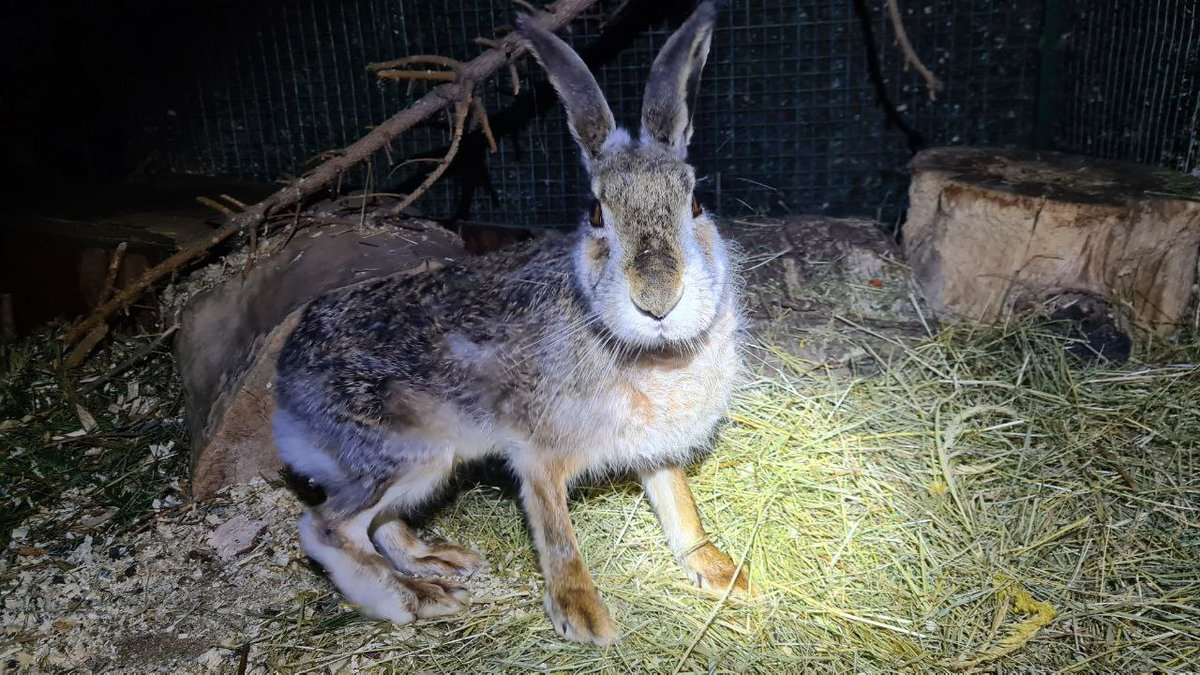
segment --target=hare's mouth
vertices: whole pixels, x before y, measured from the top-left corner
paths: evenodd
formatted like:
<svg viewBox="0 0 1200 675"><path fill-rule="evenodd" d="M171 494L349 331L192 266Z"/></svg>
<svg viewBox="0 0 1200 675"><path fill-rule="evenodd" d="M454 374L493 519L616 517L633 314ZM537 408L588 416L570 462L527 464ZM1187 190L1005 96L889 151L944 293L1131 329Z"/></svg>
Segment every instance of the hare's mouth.
<svg viewBox="0 0 1200 675"><path fill-rule="evenodd" d="M629 298L608 308L609 319L606 323L617 338L639 349L671 349L691 343L703 337L710 327L715 317L712 305L706 298L690 296L701 294L685 292L676 305L669 311L659 316L640 307Z"/></svg>

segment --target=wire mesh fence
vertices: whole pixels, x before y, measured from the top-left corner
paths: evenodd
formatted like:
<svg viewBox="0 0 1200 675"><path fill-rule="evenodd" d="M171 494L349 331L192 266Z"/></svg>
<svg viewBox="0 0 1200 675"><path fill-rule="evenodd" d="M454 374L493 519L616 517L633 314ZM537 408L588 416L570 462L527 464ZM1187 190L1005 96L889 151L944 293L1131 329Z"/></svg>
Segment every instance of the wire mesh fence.
<svg viewBox="0 0 1200 675"><path fill-rule="evenodd" d="M1200 4L1194 0L1067 0L1063 9L1061 53L1061 104L1058 114L1058 146L1089 155L1131 160L1186 171L1200 168Z"/></svg>
<svg viewBox="0 0 1200 675"><path fill-rule="evenodd" d="M909 151L903 135L886 127L870 80L862 37L850 3L839 0L744 0L724 8L702 82L691 156L702 178L701 196L725 216L795 212L854 213L892 221L904 210ZM471 41L513 21L514 7L498 0L464 3L457 0L304 0L252 3L212 14L211 39L193 46L193 80L184 99L172 103L176 116L171 169L264 180L299 174L318 153L342 147L422 94L426 85L378 84L364 64L424 52L468 60L482 49ZM906 71L882 2L868 2L885 82L901 115L932 145L963 144L1028 145L1033 140L1046 0L899 0L913 47L946 84L937 101L930 101L922 78ZM1184 167L1195 166L1197 87L1194 66L1161 64L1164 46L1145 46L1148 31L1171 29L1169 45L1190 55L1196 29L1194 0L1157 0L1158 13L1139 10L1131 28L1117 0L1079 1L1066 15L1058 141L1075 150ZM497 154L488 154L481 143L464 143L458 167L419 203L429 215L526 226L560 226L576 222L586 187L578 156L556 103L545 93L531 102L529 83L542 77L535 65L523 74L526 100L514 96L507 76L488 83L483 100L504 127ZM619 122L635 126L647 71L658 49L692 6L687 0L663 0L644 30L595 70ZM386 156L346 179L345 187L368 185L378 191L403 190L404 181L429 169L427 159L445 151L449 121L444 118L410 131ZM574 24L566 39L579 48L596 44L619 0L602 0L595 11ZM1136 62L1110 45L1109 33L1142 49ZM1086 70L1106 60L1134 64L1103 74ZM1160 94L1147 108L1130 90ZM1134 107L1137 123L1123 122Z"/></svg>

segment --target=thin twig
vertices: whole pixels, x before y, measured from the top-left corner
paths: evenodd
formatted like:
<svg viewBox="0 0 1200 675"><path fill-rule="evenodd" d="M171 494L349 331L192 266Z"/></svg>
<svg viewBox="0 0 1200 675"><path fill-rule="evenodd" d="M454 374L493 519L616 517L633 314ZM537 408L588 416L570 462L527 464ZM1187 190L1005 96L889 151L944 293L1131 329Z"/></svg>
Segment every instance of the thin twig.
<svg viewBox="0 0 1200 675"><path fill-rule="evenodd" d="M874 86L879 106L883 109L888 126L895 125L905 134L909 150L914 155L926 144L920 134L907 124L890 98L883 75L874 35L873 21L866 0L851 0L852 7L857 16L866 54L869 78Z"/></svg>
<svg viewBox="0 0 1200 675"><path fill-rule="evenodd" d="M436 71L426 70L422 71L404 70L384 70L376 73L377 77L382 80L397 81L428 81L453 82L457 79L457 75L453 72L447 71Z"/></svg>
<svg viewBox="0 0 1200 675"><path fill-rule="evenodd" d="M482 101L479 97L472 97L472 104L474 111L474 119L479 125L488 143L490 152L494 154L498 151L498 146L490 125L487 113Z"/></svg>
<svg viewBox="0 0 1200 675"><path fill-rule="evenodd" d="M127 242L121 242L116 248L111 259L102 289L97 301L97 306L105 303L110 297L115 288L115 284L117 276L128 246Z"/></svg>
<svg viewBox="0 0 1200 675"><path fill-rule="evenodd" d="M371 63L366 66L366 70L370 72L376 72L404 68L411 65L425 63L442 66L456 70L463 64L452 58L438 55L418 54L404 57L388 61ZM494 48L498 48L498 45L490 45Z"/></svg>
<svg viewBox="0 0 1200 675"><path fill-rule="evenodd" d="M432 170L421 184L407 196L400 204L393 208L392 213L401 214L407 209L435 183L447 169L457 153L463 134L467 114L471 106L470 102L472 97L469 92L457 102L453 136L451 144L446 154L438 165Z"/></svg>
<svg viewBox="0 0 1200 675"><path fill-rule="evenodd" d="M237 206L240 210L244 210L248 207L245 203L227 194L220 194L219 197L227 202Z"/></svg>
<svg viewBox="0 0 1200 675"><path fill-rule="evenodd" d="M910 42L904 26L898 5L898 0L885 0L896 36L896 40L904 56L904 68L906 72L911 64L925 80L930 100L936 100L937 93L943 89L943 85L939 78L928 69L917 55Z"/></svg>
<svg viewBox="0 0 1200 675"><path fill-rule="evenodd" d="M301 203L296 203L295 211L292 222L289 226L288 230L284 233L284 236L279 248L279 251L286 246L294 235L299 225L301 209Z"/></svg>
<svg viewBox="0 0 1200 675"><path fill-rule="evenodd" d="M432 157L426 158L415 158L407 160L396 165L389 171L388 178L389 178L397 171L408 165L419 163L427 163L431 162L436 163L441 162L442 158Z"/></svg>
<svg viewBox="0 0 1200 675"><path fill-rule="evenodd" d="M86 395L135 365L155 351L159 347L179 329L179 324L175 323L152 341L140 349L133 355L120 363L103 375L79 388L77 394L81 397Z"/></svg>
<svg viewBox="0 0 1200 675"><path fill-rule="evenodd" d="M219 202L204 196L196 196L196 201L217 211L228 217L233 217L236 213Z"/></svg>

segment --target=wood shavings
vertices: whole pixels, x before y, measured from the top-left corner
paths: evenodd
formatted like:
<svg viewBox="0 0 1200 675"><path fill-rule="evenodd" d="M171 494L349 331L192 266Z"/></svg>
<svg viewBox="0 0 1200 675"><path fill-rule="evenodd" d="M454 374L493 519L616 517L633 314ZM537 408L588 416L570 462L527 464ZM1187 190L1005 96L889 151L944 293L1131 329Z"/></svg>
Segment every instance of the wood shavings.
<svg viewBox="0 0 1200 675"><path fill-rule="evenodd" d="M266 523L259 521L252 521L244 516L239 515L224 523L213 532L208 541L209 545L213 547L222 558L232 558L249 552L256 543L258 538L266 528Z"/></svg>
<svg viewBox="0 0 1200 675"><path fill-rule="evenodd" d="M60 522L89 501L86 494L67 495L54 510L41 512L14 531L9 550L17 555L15 564L0 577L0 635L4 641L20 645L22 657L6 651L4 659L41 671L79 670L113 672L232 672L237 666L239 647L257 636L261 616L294 604L297 593L326 593L321 577L311 572L296 544L294 522L300 507L285 489L258 484L236 488L202 507L160 516L153 526L140 533L108 538L68 531L51 541L26 541L31 532L42 530L47 523ZM213 522L248 525L236 541L244 542L248 531L258 543L253 565L229 566L205 544L219 530ZM111 514L101 513L83 518L73 526L96 525Z"/></svg>

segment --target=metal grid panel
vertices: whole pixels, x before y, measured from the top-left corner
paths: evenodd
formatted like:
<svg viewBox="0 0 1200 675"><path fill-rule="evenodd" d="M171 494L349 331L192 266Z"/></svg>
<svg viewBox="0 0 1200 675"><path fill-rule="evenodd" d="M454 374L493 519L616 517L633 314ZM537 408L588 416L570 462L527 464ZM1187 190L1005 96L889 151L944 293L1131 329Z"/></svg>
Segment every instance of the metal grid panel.
<svg viewBox="0 0 1200 675"><path fill-rule="evenodd" d="M1200 168L1200 5L1194 0L1067 0L1063 26L1062 57L1063 102L1060 110L1057 142L1060 147L1090 155L1130 160L1187 171Z"/></svg>
<svg viewBox="0 0 1200 675"><path fill-rule="evenodd" d="M862 40L850 4L841 0L746 0L728 5L721 17L702 84L691 156L703 177L701 193L722 214L736 216L764 212L856 213L892 220L904 206L909 155L901 134L885 129L867 73ZM207 33L217 41L195 46L195 82L186 100L178 103L183 139L172 159L175 169L262 179L298 173L317 153L342 147L413 99L401 85L377 85L362 65L414 53L436 53L467 59L480 52L469 40L511 20L509 4L496 2L358 0L253 4ZM912 43L947 86L937 102L929 101L919 76L905 72L881 3L870 2L887 84L902 113L930 144L1026 144L1032 138L1042 0L904 0L901 4ZM479 190L471 200L471 220L537 226L575 223L586 187L577 153L556 105L521 133L502 140L500 152L486 159L493 191ZM648 66L674 26L664 22L644 34L597 74L619 121L635 125ZM410 132L393 151L398 161L446 146L445 118ZM426 212L442 216L456 210L460 185L448 178L420 202ZM620 3L603 0L596 14L577 23L568 39L578 46L599 34L599 17ZM493 83L485 96L491 111L511 102L506 76ZM386 157L377 157L370 178L375 189L386 190ZM346 177L347 185L363 185L367 170Z"/></svg>

